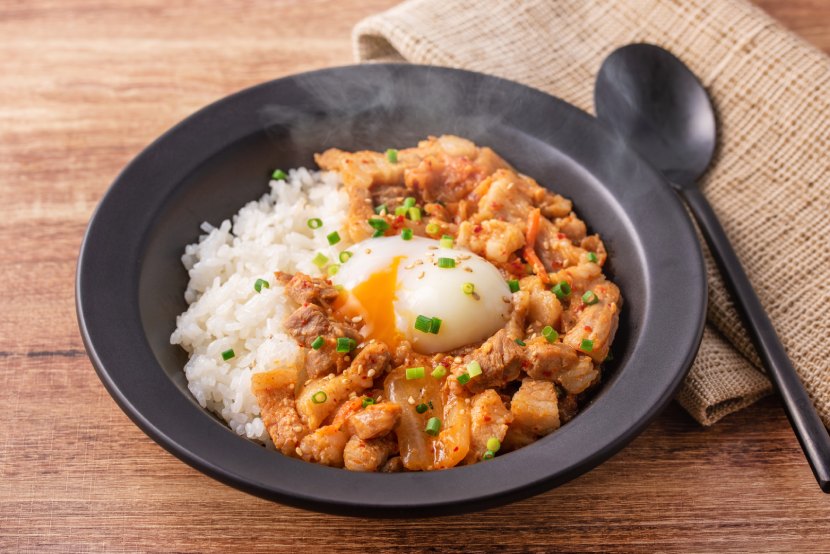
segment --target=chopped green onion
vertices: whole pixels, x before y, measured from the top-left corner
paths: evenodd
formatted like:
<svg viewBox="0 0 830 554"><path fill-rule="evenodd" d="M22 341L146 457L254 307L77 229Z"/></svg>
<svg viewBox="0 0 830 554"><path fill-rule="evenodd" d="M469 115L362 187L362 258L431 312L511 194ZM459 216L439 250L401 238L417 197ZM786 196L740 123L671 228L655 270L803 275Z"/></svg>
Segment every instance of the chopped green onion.
<svg viewBox="0 0 830 554"><path fill-rule="evenodd" d="M562 281L554 286L551 291L556 295L559 300L563 300L567 298L571 293L571 289L570 284L565 281Z"/></svg>
<svg viewBox="0 0 830 554"><path fill-rule="evenodd" d="M345 263L353 256L352 252L348 251L342 251L341 253L340 251L338 258L341 263Z"/></svg>
<svg viewBox="0 0 830 554"><path fill-rule="evenodd" d="M431 318L431 319L429 332L433 334L438 334L442 323L442 319L435 317Z"/></svg>
<svg viewBox="0 0 830 554"><path fill-rule="evenodd" d="M229 349L227 350L222 352L221 355L224 361L227 361L235 357L235 353L233 349Z"/></svg>
<svg viewBox="0 0 830 554"><path fill-rule="evenodd" d="M315 350L319 350L324 344L325 343L325 339L321 336L317 336L311 344L311 348Z"/></svg>
<svg viewBox="0 0 830 554"><path fill-rule="evenodd" d="M482 369L478 361L473 360L467 365L467 369L468 375L472 378L482 374Z"/></svg>
<svg viewBox="0 0 830 554"><path fill-rule="evenodd" d="M408 208L405 206L401 205L396 207L394 212L396 216L404 216L407 214Z"/></svg>
<svg viewBox="0 0 830 554"><path fill-rule="evenodd" d="M387 160L391 163L397 163L398 159L398 151L395 149L387 149L386 152L386 156Z"/></svg>
<svg viewBox="0 0 830 554"><path fill-rule="evenodd" d="M431 374L433 378L439 379L444 377L445 376L447 372L446 367L442 365L438 365L432 372Z"/></svg>
<svg viewBox="0 0 830 554"><path fill-rule="evenodd" d="M311 398L313 403L317 404L321 404L327 401L327 394L323 391L322 390L314 393Z"/></svg>
<svg viewBox="0 0 830 554"><path fill-rule="evenodd" d="M405 375L407 380L411 380L420 379L424 377L425 373L425 368L421 366L422 367L410 367L405 370Z"/></svg>
<svg viewBox="0 0 830 554"><path fill-rule="evenodd" d="M421 216L421 212L420 208L416 207L413 207L409 208L407 213L408 213L409 218L413 221L421 221L422 217Z"/></svg>
<svg viewBox="0 0 830 554"><path fill-rule="evenodd" d="M307 226L312 229L317 229L321 227L322 227L323 223L321 219L319 218L310 218L307 222Z"/></svg>
<svg viewBox="0 0 830 554"><path fill-rule="evenodd" d="M514 279L515 280L508 280L507 282L511 293L515 293L515 292L519 291L519 281Z"/></svg>
<svg viewBox="0 0 830 554"><path fill-rule="evenodd" d="M433 417L428 420L426 425L425 432L430 435L434 436L438 435L441 428L441 421L438 417Z"/></svg>
<svg viewBox="0 0 830 554"><path fill-rule="evenodd" d="M588 261L592 263L597 263L598 259L597 255L593 252L588 252L587 257Z"/></svg>
<svg viewBox="0 0 830 554"><path fill-rule="evenodd" d="M410 228L403 228L401 232L401 238L404 240L408 241L412 239L413 235L413 230Z"/></svg>
<svg viewBox="0 0 830 554"><path fill-rule="evenodd" d="M425 228L425 232L428 234L432 235L436 234L440 231L440 227L438 224L434 223L429 223Z"/></svg>
<svg viewBox="0 0 830 554"><path fill-rule="evenodd" d="M493 459L495 457L495 453L491 450L487 450L482 456L482 460L486 461L489 460Z"/></svg>
<svg viewBox="0 0 830 554"><path fill-rule="evenodd" d="M319 252L318 252L312 260L312 264L313 262L317 267L321 268L327 264L329 260L326 256Z"/></svg>
<svg viewBox="0 0 830 554"><path fill-rule="evenodd" d="M494 453L500 449L501 443L497 437L491 437L486 441L486 446L487 450L491 451Z"/></svg>
<svg viewBox="0 0 830 554"><path fill-rule="evenodd" d="M475 287L473 283L471 283L467 282L462 285L462 291L467 295L471 295L475 292Z"/></svg>
<svg viewBox="0 0 830 554"><path fill-rule="evenodd" d="M593 340L583 338L580 345L580 349L584 352L591 352L593 349Z"/></svg>
<svg viewBox="0 0 830 554"><path fill-rule="evenodd" d="M451 258L445 258L441 257L443 258L438 258L438 267L441 268L454 268L456 265L455 259Z"/></svg>
<svg viewBox="0 0 830 554"><path fill-rule="evenodd" d="M338 232L336 231L335 231L327 235L327 240L330 246L338 243L339 241L340 243L341 238Z"/></svg>
<svg viewBox="0 0 830 554"><path fill-rule="evenodd" d="M585 292L582 296L582 300L584 304L589 305L596 304L599 300L597 296L594 292L589 290Z"/></svg>
<svg viewBox="0 0 830 554"><path fill-rule="evenodd" d="M422 403L417 405L415 409L417 413L421 414L425 413L428 409L428 408L427 404Z"/></svg>
<svg viewBox="0 0 830 554"><path fill-rule="evenodd" d="M457 377L457 380L459 384L464 385L469 382L471 378L469 374L465 373L463 373Z"/></svg>
<svg viewBox="0 0 830 554"><path fill-rule="evenodd" d="M375 399L371 397L364 397L362 401L362 408L366 408L367 406L372 405L376 403Z"/></svg>
<svg viewBox="0 0 830 554"><path fill-rule="evenodd" d="M383 237L385 233L383 232L385 231L377 230L372 234L373 239L374 238L376 238Z"/></svg>
<svg viewBox="0 0 830 554"><path fill-rule="evenodd" d="M449 249L453 248L453 239L451 236L447 235L443 235L440 240L439 243L441 248L444 248Z"/></svg>
<svg viewBox="0 0 830 554"><path fill-rule="evenodd" d="M287 173L280 169L276 169L271 175L272 179L285 181L288 177Z"/></svg>
<svg viewBox="0 0 830 554"><path fill-rule="evenodd" d="M542 329L542 335L549 343L553 343L557 341L559 336L558 332L550 326L547 326Z"/></svg>
<svg viewBox="0 0 830 554"><path fill-rule="evenodd" d="M516 344L525 348L526 344L523 340L516 338L515 341Z"/></svg>
<svg viewBox="0 0 830 554"><path fill-rule="evenodd" d="M374 210L377 215L383 215L383 214L388 212L387 207L384 203L380 205L375 207Z"/></svg>
<svg viewBox="0 0 830 554"><path fill-rule="evenodd" d="M406 197L403 203L403 207L408 208L406 209L411 208L415 206L416 204L416 199L413 197Z"/></svg>
<svg viewBox="0 0 830 554"><path fill-rule="evenodd" d="M389 227L389 223L385 219L377 218L370 218L367 223L373 228L378 231L386 231Z"/></svg>
<svg viewBox="0 0 830 554"><path fill-rule="evenodd" d="M416 317L415 325L414 326L416 330L426 333L430 332L432 322L432 318L421 315Z"/></svg>
<svg viewBox="0 0 830 554"><path fill-rule="evenodd" d="M356 344L356 340L346 337L337 337L336 351L339 353L346 353L351 352L355 348Z"/></svg>
<svg viewBox="0 0 830 554"><path fill-rule="evenodd" d="M257 279L254 285L254 288L257 293L261 293L262 288L270 288L270 286L269 282L262 279Z"/></svg>
<svg viewBox="0 0 830 554"><path fill-rule="evenodd" d="M330 264L327 269L327 273L329 276L333 276L337 274L339 270L340 266L337 264Z"/></svg>

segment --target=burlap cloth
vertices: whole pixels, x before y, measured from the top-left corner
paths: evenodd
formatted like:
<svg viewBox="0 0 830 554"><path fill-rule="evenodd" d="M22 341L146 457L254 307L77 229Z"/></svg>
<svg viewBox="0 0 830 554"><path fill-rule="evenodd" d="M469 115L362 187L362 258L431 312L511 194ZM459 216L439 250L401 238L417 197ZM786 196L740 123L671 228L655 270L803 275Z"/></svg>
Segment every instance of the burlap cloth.
<svg viewBox="0 0 830 554"><path fill-rule="evenodd" d="M516 80L564 99L592 113L594 80L602 61L615 47L634 42L648 42L664 46L685 61L707 87L718 112L720 145L713 166L701 184L727 232L825 424L830 426L830 371L828 367L828 332L830 328L830 117L830 62L823 54L794 36L757 8L741 0L411 0L359 23L354 30L355 54L360 61L405 61L470 69ZM771 389L717 271L707 251L708 277L710 285L708 323L700 351L677 399L699 422L708 425L770 393Z"/></svg>

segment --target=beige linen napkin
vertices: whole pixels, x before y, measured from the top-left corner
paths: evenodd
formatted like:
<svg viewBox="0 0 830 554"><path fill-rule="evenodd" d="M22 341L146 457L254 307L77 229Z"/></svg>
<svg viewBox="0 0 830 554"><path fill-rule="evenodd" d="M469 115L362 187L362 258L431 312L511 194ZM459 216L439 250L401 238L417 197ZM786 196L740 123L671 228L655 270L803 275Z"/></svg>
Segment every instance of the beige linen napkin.
<svg viewBox="0 0 830 554"><path fill-rule="evenodd" d="M545 91L592 113L594 80L603 59L616 47L633 42L651 42L669 49L685 61L705 84L718 110L720 145L712 168L701 183L756 288L826 425L830 425L830 371L827 363L830 310L830 60L787 31L760 10L742 0L411 0L359 23L354 30L355 54L360 61L405 61L470 69L512 79ZM771 389L718 273L707 253L708 275L710 287L708 321L701 350L677 398L700 423L708 424L761 398Z"/></svg>

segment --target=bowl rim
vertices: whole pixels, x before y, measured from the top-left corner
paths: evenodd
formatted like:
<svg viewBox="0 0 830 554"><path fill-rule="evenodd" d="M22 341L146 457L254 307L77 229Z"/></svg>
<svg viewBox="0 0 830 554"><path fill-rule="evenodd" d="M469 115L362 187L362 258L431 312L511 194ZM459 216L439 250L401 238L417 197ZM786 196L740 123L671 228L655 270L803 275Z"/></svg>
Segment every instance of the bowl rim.
<svg viewBox="0 0 830 554"><path fill-rule="evenodd" d="M609 458L642 431L674 397L698 350L705 322L707 285L701 248L692 224L681 202L660 175L595 118L560 99L512 81L465 70L409 64L347 65L288 76L241 90L204 107L165 132L134 158L117 176L92 215L81 245L76 273L76 313L84 345L100 380L121 409L152 439L179 459L217 480L254 495L302 508L337 514L385 517L440 515L478 510L531 496L576 477ZM164 170L167 181L180 183L185 174L172 171L167 151L192 147L194 133L227 125L242 132L247 122L234 123L238 108L285 91L298 80L335 79L356 74L366 79L423 78L424 74L451 82L470 82L514 90L533 101L542 112L561 115L566 129L580 139L612 149L619 164L639 176L631 186L642 187L662 209L647 221L630 221L635 228L658 232L663 225L671 224L672 235L647 243L641 258L650 264L671 262L665 281L649 281L650 295L659 297L677 289L685 292L667 296L661 310L649 303L642 337L627 364L639 363L637 379L615 381L599 402L587 406L578 417L545 439L557 438L557 449L546 439L493 461L439 472L388 474L353 473L280 456L237 436L185 397L163 372L140 328L137 277L131 282L108 283L102 263L128 263L132 268L139 265L144 237L124 235L125 247L116 257L108 243L109 229L126 203L142 196L141 183ZM621 417L602 421L591 415L600 406L615 407L628 402L632 408ZM207 159L223 142L204 138L195 156ZM580 450L580 435L588 432L594 447ZM155 362L163 380L143 369ZM150 409L144 395L158 395ZM390 488L395 492L383 497L375 491ZM571 153L577 161L587 152ZM156 214L142 214L148 222ZM647 374L650 367L663 370ZM671 316L683 312L682 320Z"/></svg>

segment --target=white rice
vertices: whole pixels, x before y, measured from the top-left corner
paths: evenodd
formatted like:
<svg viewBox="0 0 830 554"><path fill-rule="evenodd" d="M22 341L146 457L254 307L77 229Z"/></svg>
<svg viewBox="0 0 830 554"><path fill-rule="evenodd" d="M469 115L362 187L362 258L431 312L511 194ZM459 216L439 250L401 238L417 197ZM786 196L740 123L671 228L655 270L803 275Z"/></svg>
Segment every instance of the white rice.
<svg viewBox="0 0 830 554"><path fill-rule="evenodd" d="M182 261L191 278L184 296L190 307L177 318L177 326L170 340L190 353L185 369L189 389L201 406L221 416L235 432L246 437L268 442L267 432L259 415L259 408L250 388L252 374L288 364L295 365L300 352L295 342L284 331L282 322L297 306L284 296L284 287L275 283L274 271L320 275L320 270L311 262L317 252L321 252L333 261L349 245L342 227L349 200L340 186L339 176L332 172L317 172L301 168L290 171L287 181L270 181L271 192L247 204L230 220L225 220L217 227L203 222L199 242L186 246ZM343 240L335 246L329 246L326 236L333 231L338 231ZM309 218L320 218L324 225L313 231L307 224ZM268 281L271 285L257 293L253 287L257 279ZM223 361L222 353L232 348L235 356L227 361Z"/></svg>

